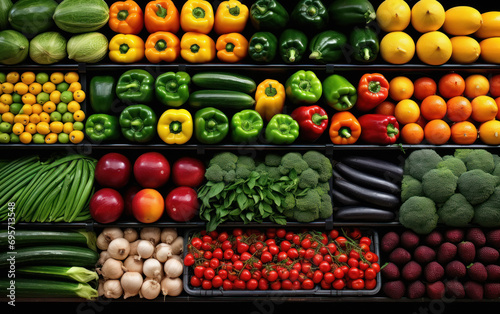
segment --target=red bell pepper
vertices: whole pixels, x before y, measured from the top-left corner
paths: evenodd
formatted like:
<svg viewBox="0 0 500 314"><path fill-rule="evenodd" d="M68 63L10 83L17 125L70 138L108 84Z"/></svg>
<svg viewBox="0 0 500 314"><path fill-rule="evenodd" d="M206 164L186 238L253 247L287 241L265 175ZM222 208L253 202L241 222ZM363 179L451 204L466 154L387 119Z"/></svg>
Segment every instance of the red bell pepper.
<svg viewBox="0 0 500 314"><path fill-rule="evenodd" d="M389 82L382 74L378 73L368 73L363 75L360 79L357 90L358 94L356 105L357 110L364 112L369 111L387 99L388 95L389 87Z"/></svg>
<svg viewBox="0 0 500 314"><path fill-rule="evenodd" d="M357 118L361 126L361 134L360 138L365 142L371 144L394 144L398 140L399 136L399 124L394 116L390 115L376 114L365 114Z"/></svg>
<svg viewBox="0 0 500 314"><path fill-rule="evenodd" d="M315 105L310 106L304 106L298 107L291 112L291 117L298 122L299 126L299 134L302 139L308 141L313 142L317 140L324 132L327 128L328 124L328 116L325 110L319 106Z"/></svg>

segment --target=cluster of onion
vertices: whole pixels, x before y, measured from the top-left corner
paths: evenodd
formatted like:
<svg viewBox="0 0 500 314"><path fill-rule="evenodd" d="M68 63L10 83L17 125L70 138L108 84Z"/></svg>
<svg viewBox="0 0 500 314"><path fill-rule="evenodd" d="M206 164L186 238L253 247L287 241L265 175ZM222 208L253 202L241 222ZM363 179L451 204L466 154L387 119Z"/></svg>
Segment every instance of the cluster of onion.
<svg viewBox="0 0 500 314"><path fill-rule="evenodd" d="M183 272L183 263L181 255L183 250L184 241L183 236L178 236L176 228L145 227L138 230L131 228L108 227L103 229L97 239L97 246L101 251L99 260L96 266L96 271L100 275L99 290L99 295L112 299L117 299L123 296L124 299L135 296L151 300L157 298L161 293L164 297L169 296L177 296L183 292L183 286L181 276Z"/></svg>

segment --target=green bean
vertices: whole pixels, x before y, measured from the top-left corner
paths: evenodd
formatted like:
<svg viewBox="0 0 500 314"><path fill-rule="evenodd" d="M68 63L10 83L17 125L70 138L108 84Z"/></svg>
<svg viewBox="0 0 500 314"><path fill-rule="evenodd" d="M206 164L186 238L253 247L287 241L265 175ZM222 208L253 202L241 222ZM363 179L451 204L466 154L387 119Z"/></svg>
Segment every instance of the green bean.
<svg viewBox="0 0 500 314"><path fill-rule="evenodd" d="M83 209L85 204L89 198L94 184L94 166L87 162L87 163L86 179L84 175L84 177L83 182L87 182L86 183L82 192L81 196L80 196L72 216L70 217L69 222L73 222Z"/></svg>
<svg viewBox="0 0 500 314"><path fill-rule="evenodd" d="M0 196L0 204L2 204L12 195L20 189L25 187L25 186L35 175L38 170L39 165L32 168L27 168L25 173L21 176L19 176L9 185L3 186L5 185L0 186L0 191L4 193Z"/></svg>
<svg viewBox="0 0 500 314"><path fill-rule="evenodd" d="M61 191L60 196L55 205L51 214L50 213L49 221L53 220L60 215L63 211L65 202L67 199L68 194L70 187L75 175L75 174L74 170L73 172L66 175L63 188Z"/></svg>
<svg viewBox="0 0 500 314"><path fill-rule="evenodd" d="M53 170L49 170L48 172L44 172L40 174L41 175L36 178L31 182L31 186L28 186L24 191L23 195L20 196L20 198L16 204L16 218L20 221L25 221L25 219L28 219L28 210L24 205L33 194L33 191L39 186L40 182L44 182L45 179L50 175Z"/></svg>
<svg viewBox="0 0 500 314"><path fill-rule="evenodd" d="M80 184L82 173L82 172L85 162L83 159L80 159L77 164L76 169L75 175L67 198L65 202L65 207L64 212L62 216L65 222L66 221L68 220L72 209L73 204L77 194L79 188L81 184Z"/></svg>
<svg viewBox="0 0 500 314"><path fill-rule="evenodd" d="M7 165L1 169L0 174L1 177L5 177L11 174L17 170L22 169L25 165L30 163L33 162L39 161L39 156L35 155L31 156L25 156L15 159L14 159Z"/></svg>
<svg viewBox="0 0 500 314"><path fill-rule="evenodd" d="M63 182L62 180L50 193L45 199L43 203L39 206L39 216L38 221L41 222L45 222L47 219L49 215L54 204L54 200L58 198L62 188Z"/></svg>

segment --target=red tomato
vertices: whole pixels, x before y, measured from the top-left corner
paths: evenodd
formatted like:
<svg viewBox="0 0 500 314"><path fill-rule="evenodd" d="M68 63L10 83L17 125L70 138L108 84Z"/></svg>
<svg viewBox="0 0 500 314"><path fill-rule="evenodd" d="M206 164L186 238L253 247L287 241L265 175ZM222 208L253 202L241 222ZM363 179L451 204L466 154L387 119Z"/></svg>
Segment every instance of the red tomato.
<svg viewBox="0 0 500 314"><path fill-rule="evenodd" d="M240 279L236 279L233 284L234 289L237 290L244 290L246 288L246 284L245 281L244 281Z"/></svg>
<svg viewBox="0 0 500 314"><path fill-rule="evenodd" d="M292 281L291 281L287 279L283 280L282 280L281 284L281 288L284 290L292 290L293 286Z"/></svg>
<svg viewBox="0 0 500 314"><path fill-rule="evenodd" d="M311 247L311 243L310 239L306 238L302 240L300 244L304 249L309 249Z"/></svg>
<svg viewBox="0 0 500 314"><path fill-rule="evenodd" d="M277 245L273 244L271 245L269 245L269 252L273 255L277 255L280 251L279 247Z"/></svg>
<svg viewBox="0 0 500 314"><path fill-rule="evenodd" d="M321 263L320 261L319 267L318 267L320 271L322 271L324 273L329 272L331 270L331 266L328 262L324 261L322 261Z"/></svg>
<svg viewBox="0 0 500 314"><path fill-rule="evenodd" d="M202 241L199 237L194 237L193 239L192 237L191 243L195 248L199 250L201 247L203 242Z"/></svg>
<svg viewBox="0 0 500 314"><path fill-rule="evenodd" d="M222 286L223 282L223 278L221 276L217 275L212 279L212 284L213 288L218 288Z"/></svg>
<svg viewBox="0 0 500 314"><path fill-rule="evenodd" d="M358 259L353 258L349 258L347 264L348 262L348 264L351 268L354 267L358 267L359 263Z"/></svg>
<svg viewBox="0 0 500 314"><path fill-rule="evenodd" d="M280 247L281 251L285 251L284 252L288 251L291 247L291 243L289 241L285 240L280 243Z"/></svg>
<svg viewBox="0 0 500 314"><path fill-rule="evenodd" d="M188 253L184 258L183 262L185 266L190 266L194 265L195 261L194 255L192 253Z"/></svg>
<svg viewBox="0 0 500 314"><path fill-rule="evenodd" d="M249 260L252 256L253 255L248 252L243 252L240 257L240 260L245 261Z"/></svg>
<svg viewBox="0 0 500 314"><path fill-rule="evenodd" d="M358 268L354 267L353 267L349 269L348 273L348 277L351 279L358 279L360 276L360 272Z"/></svg>
<svg viewBox="0 0 500 314"><path fill-rule="evenodd" d="M342 268L339 268L335 269L333 273L335 277L335 278L340 279L344 277L345 275L345 274Z"/></svg>
<svg viewBox="0 0 500 314"><path fill-rule="evenodd" d="M342 263L346 263L348 260L348 256L345 254L340 254L337 258L338 262Z"/></svg>
<svg viewBox="0 0 500 314"><path fill-rule="evenodd" d="M202 283L199 277L195 276L192 276L190 279L190 284L194 287L200 287Z"/></svg>
<svg viewBox="0 0 500 314"><path fill-rule="evenodd" d="M273 270L272 270L267 273L267 280L271 282L273 282L277 280L278 279L278 275L277 271Z"/></svg>
<svg viewBox="0 0 500 314"><path fill-rule="evenodd" d="M223 243L222 241L221 248L223 250L232 249L232 243L230 241L226 240Z"/></svg>
<svg viewBox="0 0 500 314"><path fill-rule="evenodd" d="M295 269L291 269L289 272L289 277L288 277L292 282L297 280L299 277L299 271Z"/></svg>
<svg viewBox="0 0 500 314"><path fill-rule="evenodd" d="M276 236L280 238L284 238L287 232L286 231L284 228L280 228L276 230Z"/></svg>
<svg viewBox="0 0 500 314"><path fill-rule="evenodd" d="M229 248L225 250L223 255L225 260L231 260L232 256L234 255L234 251L230 248Z"/></svg>
<svg viewBox="0 0 500 314"><path fill-rule="evenodd" d="M314 283L318 284L319 283L323 280L324 274L319 270L315 270L317 271L314 271L312 279Z"/></svg>
<svg viewBox="0 0 500 314"><path fill-rule="evenodd" d="M301 281L300 283L297 279L296 281L293 281L292 284L292 290L297 290L301 289Z"/></svg>
<svg viewBox="0 0 500 314"><path fill-rule="evenodd" d="M288 257L287 253L285 252L279 252L278 255L278 261L280 262L287 259Z"/></svg>
<svg viewBox="0 0 500 314"><path fill-rule="evenodd" d="M143 223L152 223L158 221L164 213L164 200L161 194L157 190L153 189L146 188L141 190L137 192L133 199L132 204L132 211L135 218L139 221Z"/></svg>
<svg viewBox="0 0 500 314"><path fill-rule="evenodd" d="M276 281L272 282L270 286L272 290L280 290L281 288L281 282L279 281Z"/></svg>
<svg viewBox="0 0 500 314"><path fill-rule="evenodd" d="M272 261L273 259L273 257L271 253L269 252L263 252L261 256L261 260L263 264L268 263Z"/></svg>
<svg viewBox="0 0 500 314"><path fill-rule="evenodd" d="M364 289L364 280L362 279L357 279L352 282L352 288L356 290L359 290Z"/></svg>
<svg viewBox="0 0 500 314"><path fill-rule="evenodd" d="M331 231L330 229L329 236L332 240L335 240L339 235L339 231L336 229L332 229Z"/></svg>
<svg viewBox="0 0 500 314"><path fill-rule="evenodd" d="M346 285L346 283L344 279L337 279L332 283L332 287L337 290L343 290Z"/></svg>
<svg viewBox="0 0 500 314"><path fill-rule="evenodd" d="M210 280L214 278L215 274L215 273L214 269L210 268L206 268L204 271L204 272L203 276L208 280Z"/></svg>
<svg viewBox="0 0 500 314"><path fill-rule="evenodd" d="M210 261L210 266L212 269L216 269L218 266L219 268L220 262L218 258L212 258Z"/></svg>
<svg viewBox="0 0 500 314"><path fill-rule="evenodd" d="M341 236L337 237L335 241L336 241L338 245L339 245L343 248L347 247L346 246L347 240L345 237Z"/></svg>
<svg viewBox="0 0 500 314"><path fill-rule="evenodd" d="M222 278L223 280L227 278L228 277L228 273L227 270L223 269L219 269L218 272L218 276Z"/></svg>
<svg viewBox="0 0 500 314"><path fill-rule="evenodd" d="M244 265L242 261L238 260L234 262L233 261L233 266L236 270L240 271L239 270L243 269Z"/></svg>
<svg viewBox="0 0 500 314"><path fill-rule="evenodd" d="M222 243L226 241L227 240L229 236L227 232L225 231L224 231L220 233L217 238L218 242Z"/></svg>
<svg viewBox="0 0 500 314"><path fill-rule="evenodd" d="M299 257L299 253L298 253L297 249L293 248L290 248L287 252L288 257L291 259L295 259Z"/></svg>
<svg viewBox="0 0 500 314"><path fill-rule="evenodd" d="M377 275L377 273L374 268L369 268L364 271L364 273L365 279L369 280L371 279L375 279Z"/></svg>
<svg viewBox="0 0 500 314"><path fill-rule="evenodd" d="M258 281L258 286L259 290L267 290L269 287L269 283L266 279L262 278Z"/></svg>
<svg viewBox="0 0 500 314"><path fill-rule="evenodd" d="M308 278L309 279L306 279L302 282L301 287L305 290L312 290L314 288L315 284L314 284L313 280L312 280Z"/></svg>
<svg viewBox="0 0 500 314"><path fill-rule="evenodd" d="M313 264L317 266L323 261L323 256L320 254L315 254L312 259Z"/></svg>
<svg viewBox="0 0 500 314"><path fill-rule="evenodd" d="M331 284L335 279L335 277L333 273L331 272L325 272L323 276L323 279L326 283Z"/></svg>
<svg viewBox="0 0 500 314"><path fill-rule="evenodd" d="M365 279L365 289L370 290L376 289L375 288L377 284L377 283L376 279Z"/></svg>
<svg viewBox="0 0 500 314"><path fill-rule="evenodd" d="M239 277L240 279L244 281L248 281L250 280L252 276L249 270L247 269L243 269L240 274Z"/></svg>
<svg viewBox="0 0 500 314"><path fill-rule="evenodd" d="M254 272L253 270L252 277L253 279L260 280L262 276L262 274L260 270L255 270Z"/></svg>
<svg viewBox="0 0 500 314"><path fill-rule="evenodd" d="M223 290L232 290L233 288L233 284L230 280L226 279L223 282Z"/></svg>
<svg viewBox="0 0 500 314"><path fill-rule="evenodd" d="M221 248L216 248L215 250L214 248L213 254L212 254L214 258L219 259L217 260L222 260L223 258L223 252Z"/></svg>
<svg viewBox="0 0 500 314"><path fill-rule="evenodd" d="M205 268L206 267L200 266L196 266L194 270L194 275L199 278L202 278L204 274Z"/></svg>
<svg viewBox="0 0 500 314"><path fill-rule="evenodd" d="M246 243L242 242L240 242L237 247L238 254L239 252L240 254L244 252L248 251L249 247L250 246Z"/></svg>
<svg viewBox="0 0 500 314"><path fill-rule="evenodd" d="M246 284L246 289L249 290L256 290L258 287L258 282L257 280L252 278L253 279L248 280Z"/></svg>

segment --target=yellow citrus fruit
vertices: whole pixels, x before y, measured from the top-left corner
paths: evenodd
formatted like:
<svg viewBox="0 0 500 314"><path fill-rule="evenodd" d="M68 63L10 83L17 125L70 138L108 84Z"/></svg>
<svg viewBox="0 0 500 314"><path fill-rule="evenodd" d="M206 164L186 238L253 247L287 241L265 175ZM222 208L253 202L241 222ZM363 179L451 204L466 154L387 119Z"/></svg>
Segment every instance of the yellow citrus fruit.
<svg viewBox="0 0 500 314"><path fill-rule="evenodd" d="M405 99L400 101L396 104L395 111L395 116L398 122L404 125L411 123L416 123L420 117L420 108L418 104L414 101L410 99Z"/></svg>
<svg viewBox="0 0 500 314"><path fill-rule="evenodd" d="M408 4L403 0L386 0L381 3L377 9L376 14L376 20L381 29L386 32L401 31L405 30L410 23L411 15L411 10Z"/></svg>
<svg viewBox="0 0 500 314"><path fill-rule="evenodd" d="M500 11L490 11L481 14L483 22L478 30L474 34L475 37L483 39L493 37L500 37Z"/></svg>
<svg viewBox="0 0 500 314"><path fill-rule="evenodd" d="M414 89L414 85L412 81L408 77L402 76L397 76L390 80L389 85L389 97L395 101L400 101L406 99L410 99L413 95Z"/></svg>
<svg viewBox="0 0 500 314"><path fill-rule="evenodd" d="M416 44L416 52L419 59L426 64L431 65L441 65L447 62L451 58L452 52L452 45L449 37L445 34L439 31L431 31L421 35Z"/></svg>
<svg viewBox="0 0 500 314"><path fill-rule="evenodd" d="M452 46L452 51L451 60L456 63L461 64L470 64L475 62L479 57L481 53L481 48L478 41L472 37L468 36L455 36L450 39Z"/></svg>
<svg viewBox="0 0 500 314"><path fill-rule="evenodd" d="M405 32L397 31L395 32L390 32L385 35L380 42L380 54L383 59L387 62L393 64L404 64L409 62L413 57L415 53L415 43L410 35Z"/></svg>
<svg viewBox="0 0 500 314"><path fill-rule="evenodd" d="M472 7L468 6L456 6L449 9L445 12L445 20L443 24L443 31L450 35L461 36L469 35L474 33L480 28L483 23L481 13L476 9Z"/></svg>
<svg viewBox="0 0 500 314"><path fill-rule="evenodd" d="M500 64L500 37L490 37L492 38L487 38L480 41L481 54L481 58L486 62L489 63Z"/></svg>
<svg viewBox="0 0 500 314"><path fill-rule="evenodd" d="M420 0L415 3L411 10L411 23L414 29L420 33L424 33L432 31L436 31L441 28L445 21L445 10L439 1L435 0Z"/></svg>

